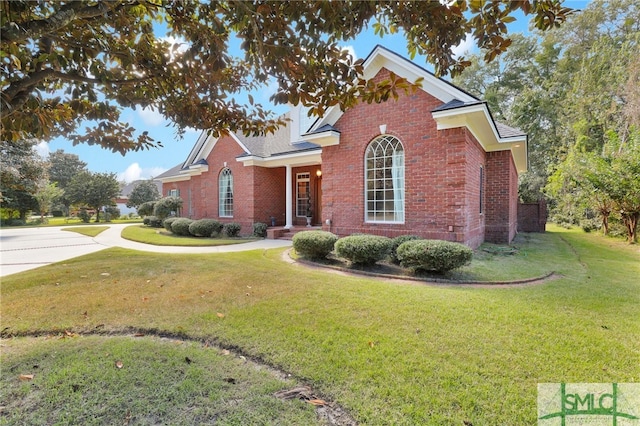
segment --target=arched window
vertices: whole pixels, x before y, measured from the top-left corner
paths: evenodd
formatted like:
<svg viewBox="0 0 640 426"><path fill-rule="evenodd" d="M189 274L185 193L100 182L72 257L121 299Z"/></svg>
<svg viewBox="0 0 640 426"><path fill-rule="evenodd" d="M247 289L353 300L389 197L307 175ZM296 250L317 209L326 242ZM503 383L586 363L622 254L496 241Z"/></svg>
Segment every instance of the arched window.
<svg viewBox="0 0 640 426"><path fill-rule="evenodd" d="M221 172L219 176L219 217L233 217L233 178L230 168L224 168Z"/></svg>
<svg viewBox="0 0 640 426"><path fill-rule="evenodd" d="M366 150L365 159L365 222L383 222L404 223L404 151L401 142L395 137L388 135L382 135L371 142Z"/></svg>

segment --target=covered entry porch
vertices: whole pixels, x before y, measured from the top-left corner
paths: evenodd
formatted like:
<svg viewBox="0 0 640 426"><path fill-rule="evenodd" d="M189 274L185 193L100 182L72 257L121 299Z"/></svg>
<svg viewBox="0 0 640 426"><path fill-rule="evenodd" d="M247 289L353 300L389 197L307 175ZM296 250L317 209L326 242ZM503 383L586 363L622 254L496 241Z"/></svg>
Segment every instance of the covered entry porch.
<svg viewBox="0 0 640 426"><path fill-rule="evenodd" d="M266 158L260 157L241 157L236 160L247 166L254 166L272 169L277 168L284 169L284 181L280 182L285 203L284 210L284 223L280 217L272 217L268 225L280 227L285 230L290 230L312 226L322 226L322 183L321 148L315 147L307 151L299 151L289 154L275 155Z"/></svg>

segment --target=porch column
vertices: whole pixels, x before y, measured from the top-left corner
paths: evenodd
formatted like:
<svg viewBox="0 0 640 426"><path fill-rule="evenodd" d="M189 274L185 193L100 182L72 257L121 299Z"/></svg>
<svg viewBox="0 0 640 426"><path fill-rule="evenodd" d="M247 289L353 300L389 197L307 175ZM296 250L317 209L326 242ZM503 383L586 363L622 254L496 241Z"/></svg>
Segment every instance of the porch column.
<svg viewBox="0 0 640 426"><path fill-rule="evenodd" d="M293 212L292 189L292 166L288 164L284 167L286 167L286 220L285 228L289 229L293 228Z"/></svg>

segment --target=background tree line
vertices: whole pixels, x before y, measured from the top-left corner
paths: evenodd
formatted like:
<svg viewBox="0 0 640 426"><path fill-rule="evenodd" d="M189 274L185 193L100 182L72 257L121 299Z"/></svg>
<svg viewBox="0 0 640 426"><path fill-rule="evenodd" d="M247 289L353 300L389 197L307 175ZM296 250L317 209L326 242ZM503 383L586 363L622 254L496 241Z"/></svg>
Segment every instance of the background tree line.
<svg viewBox="0 0 640 426"><path fill-rule="evenodd" d="M471 55L472 65L454 79L454 83L487 100L496 119L521 129L529 135L529 171L520 179L520 196L523 201L534 201L543 196L550 200L552 219L558 223L581 224L586 230L600 226L607 234L613 218L614 228L623 230L631 243L637 241L637 225L640 209L640 10L638 2L633 0L591 1L583 12L570 15L567 24L543 33L535 31L529 36L516 35L508 51L491 63L485 64L479 55Z"/></svg>
<svg viewBox="0 0 640 426"><path fill-rule="evenodd" d="M34 148L35 140L18 143L1 142L0 147L0 203L3 221L17 219L19 223L26 223L28 213L38 212L44 221L44 214L56 212L62 216L69 216L73 213L84 215L83 210L92 210L96 212L96 222L100 222L100 213L102 209L114 219L119 215L114 199L120 195L122 184L118 181L115 173L102 173L92 172L86 169L87 164L79 159L77 155L58 150L49 154L46 158L42 158ZM136 207L145 202L159 199L160 195L153 180L139 182L130 195L127 207Z"/></svg>

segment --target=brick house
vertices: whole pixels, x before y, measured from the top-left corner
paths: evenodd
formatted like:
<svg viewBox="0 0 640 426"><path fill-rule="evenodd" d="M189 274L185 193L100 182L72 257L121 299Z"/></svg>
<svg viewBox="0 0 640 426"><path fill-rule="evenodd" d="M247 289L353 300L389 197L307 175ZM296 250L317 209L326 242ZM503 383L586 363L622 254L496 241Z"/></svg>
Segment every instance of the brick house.
<svg viewBox="0 0 640 426"><path fill-rule="evenodd" d="M178 195L184 200L182 215L196 219L207 217L241 224L243 233L249 233L253 223L259 222L292 228L305 226L309 215L311 223L342 236L358 232L390 236L413 234L428 238L462 242L474 248L484 242L509 243L517 230L518 174L527 169L527 136L519 131L494 121L486 103L432 74L421 67L378 45L364 62L365 78L386 79L390 71L411 81L423 77L422 89L379 104L360 103L344 112L334 106L319 120L308 119L305 108L296 105L287 113L290 123L273 134L262 137L248 137L234 134L214 139L202 133L184 162L156 178L163 183L163 195Z"/></svg>

